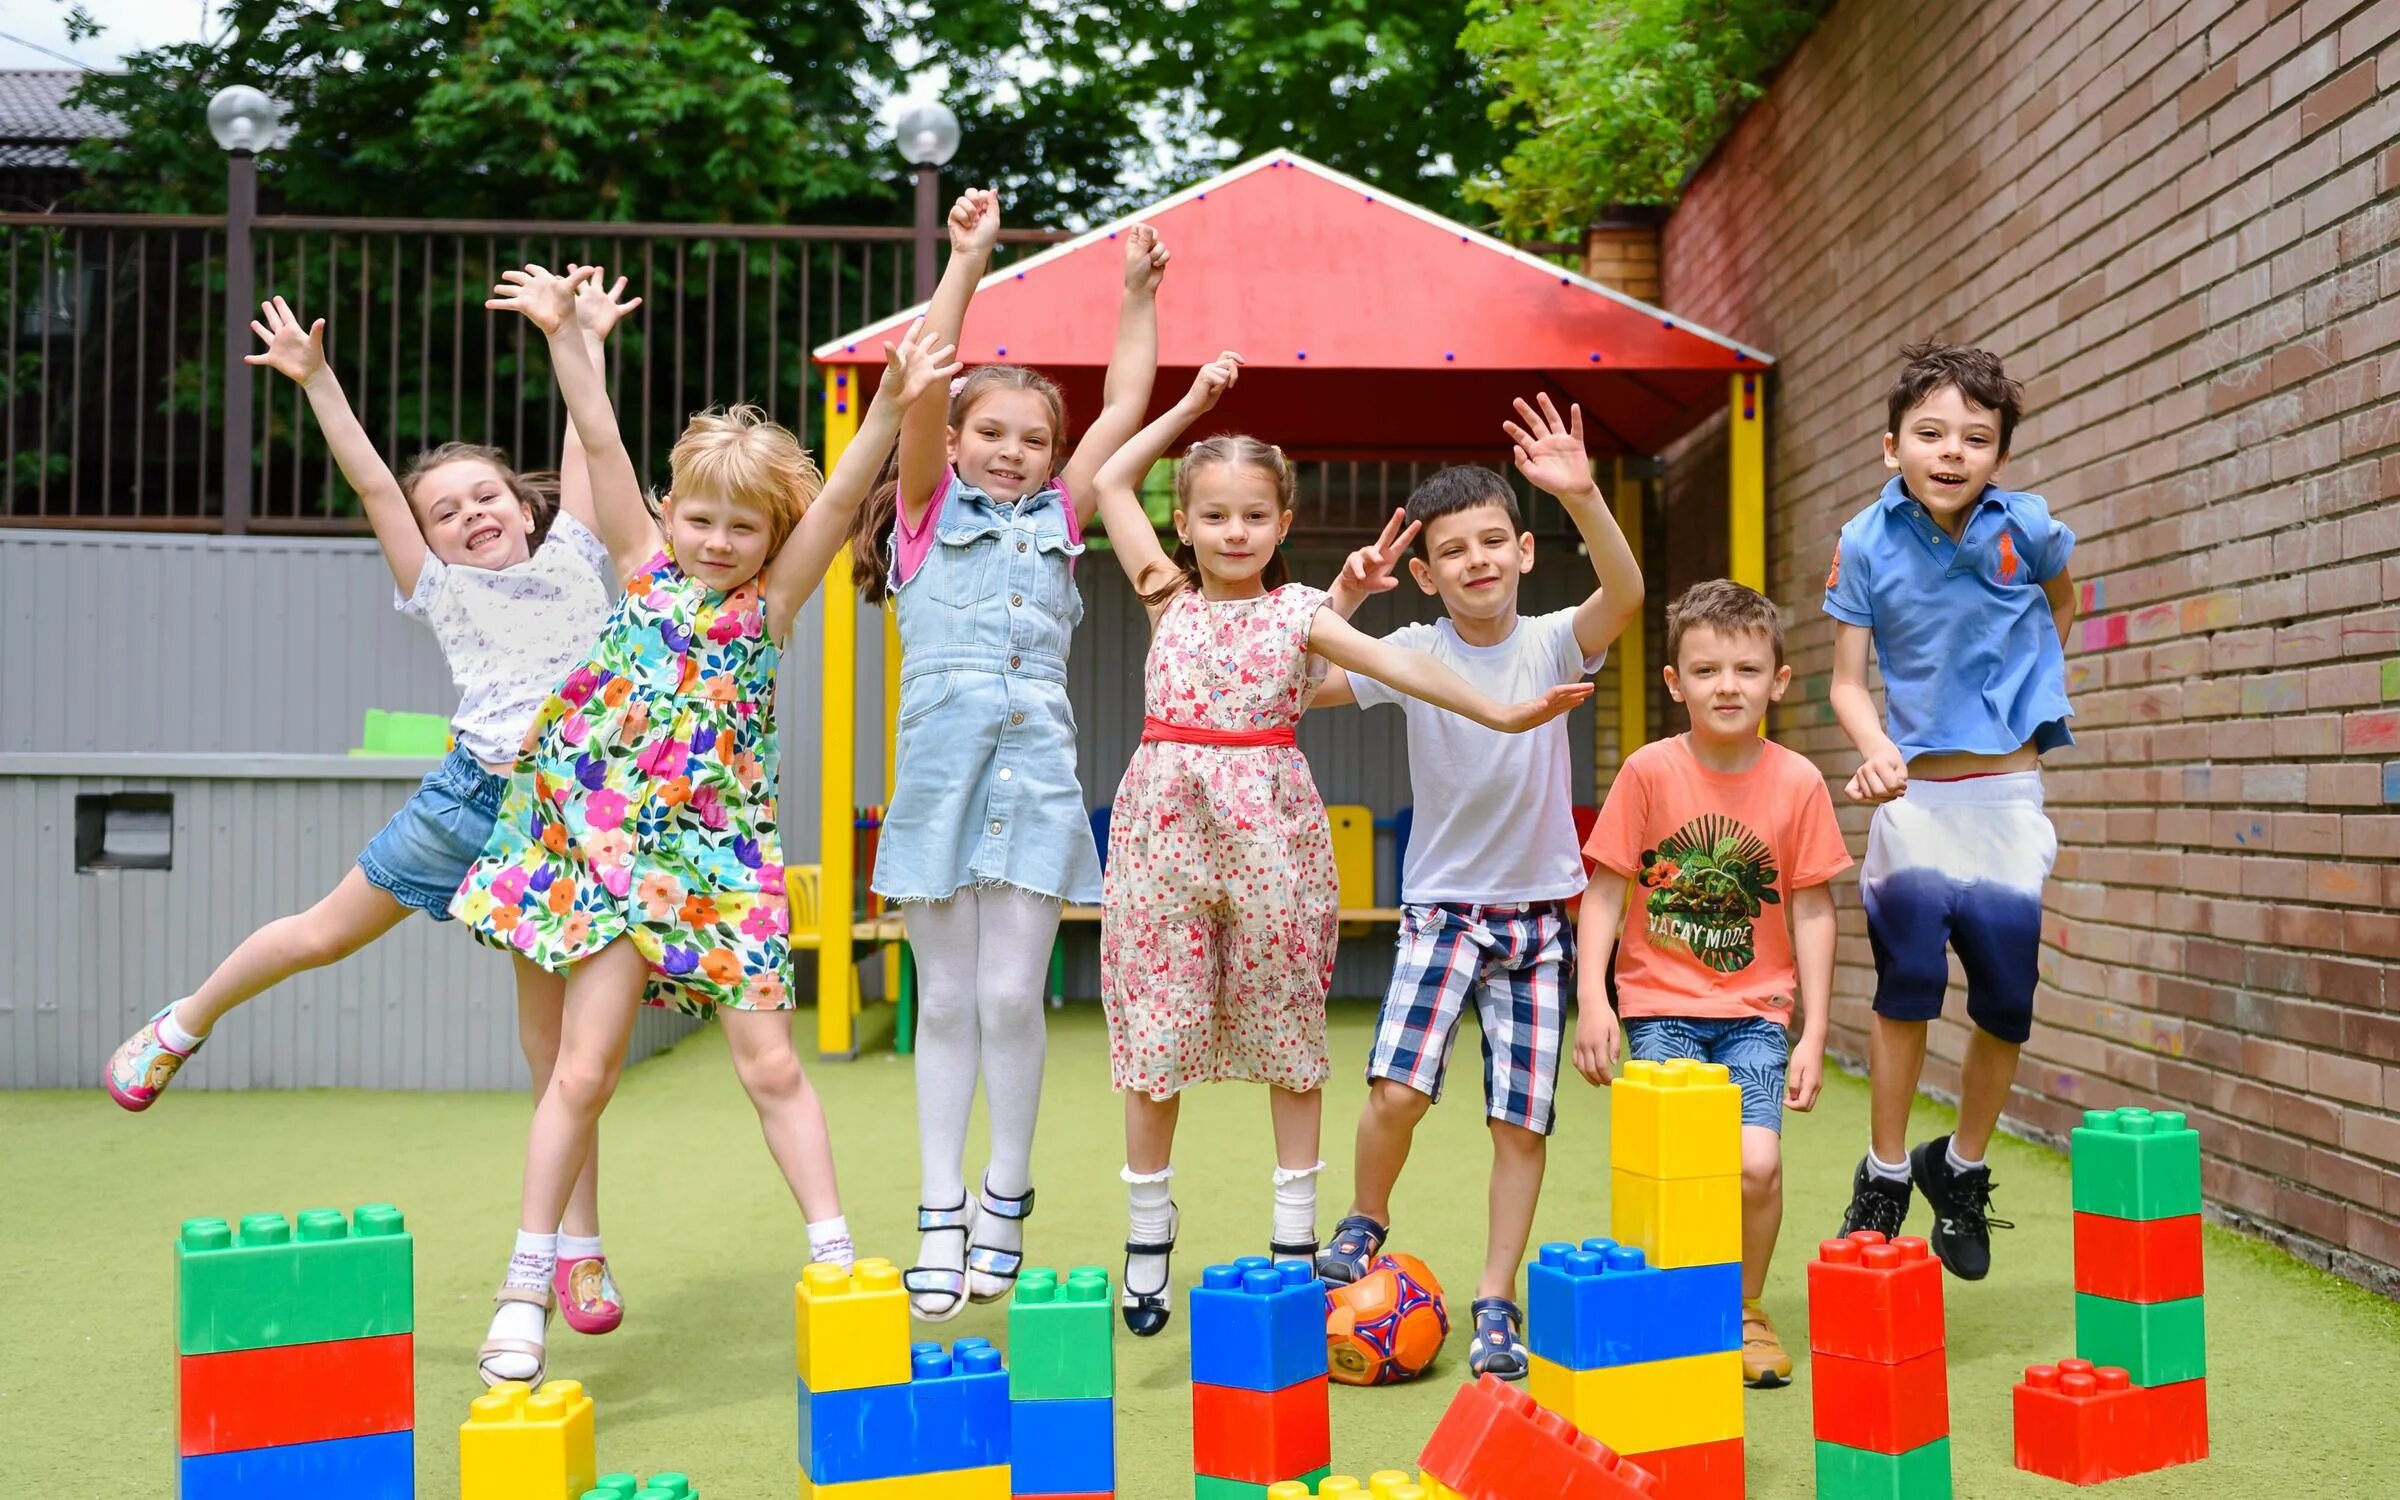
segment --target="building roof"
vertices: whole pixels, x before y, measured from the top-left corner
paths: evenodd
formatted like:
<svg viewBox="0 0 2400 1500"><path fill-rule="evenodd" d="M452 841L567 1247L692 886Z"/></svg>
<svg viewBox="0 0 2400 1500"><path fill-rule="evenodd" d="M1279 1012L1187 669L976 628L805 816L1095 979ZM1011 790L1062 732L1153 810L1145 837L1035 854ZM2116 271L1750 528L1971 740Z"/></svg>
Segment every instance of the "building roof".
<svg viewBox="0 0 2400 1500"><path fill-rule="evenodd" d="M114 137L122 132L121 124L104 113L66 104L66 97L86 76L76 69L0 70L0 167L31 168L62 168L70 166L70 147L86 139Z"/></svg>

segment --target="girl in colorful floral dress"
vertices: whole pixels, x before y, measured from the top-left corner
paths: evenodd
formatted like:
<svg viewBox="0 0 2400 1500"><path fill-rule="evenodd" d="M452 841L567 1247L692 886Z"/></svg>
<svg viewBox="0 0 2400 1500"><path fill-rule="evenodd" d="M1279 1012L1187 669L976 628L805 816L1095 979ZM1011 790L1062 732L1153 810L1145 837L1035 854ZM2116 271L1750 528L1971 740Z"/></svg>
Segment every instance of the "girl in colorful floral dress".
<svg viewBox="0 0 2400 1500"><path fill-rule="evenodd" d="M758 1113L768 1146L806 1217L812 1258L848 1265L851 1254L823 1112L791 1046L788 919L776 810L774 673L794 617L823 574L894 442L902 410L952 375L948 349L927 349L916 328L887 354L891 367L835 473L823 483L793 436L752 407L694 417L671 453L672 488L656 521L645 506L597 369L555 356L568 333L576 282L531 266L507 273L490 306L520 311L549 335L562 394L585 440L600 531L626 589L587 663L571 672L536 717L484 854L461 884L451 908L481 940L567 975L565 1029L550 1086L537 1108L528 1144L519 1231L478 1368L486 1382L541 1379L557 1249L550 1229L620 1072L639 1000L721 1017L736 1070Z"/></svg>
<svg viewBox="0 0 2400 1500"><path fill-rule="evenodd" d="M1313 1263L1322 1081L1326 1077L1325 1006L1336 948L1337 881L1324 809L1294 730L1330 662L1503 731L1521 732L1569 710L1592 691L1582 682L1503 709L1426 653L1395 647L1355 630L1318 590L1290 583L1279 546L1292 521L1293 475L1280 450L1244 436L1216 436L1191 446L1176 473L1177 552L1169 559L1136 495L1140 480L1180 433L1237 381L1240 362L1230 351L1201 371L1189 395L1102 466L1096 482L1101 520L1155 628L1145 670L1145 731L1115 800L1104 884L1101 967L1115 1086L1125 1094L1130 1227L1121 1311L1136 1335L1157 1334L1169 1321L1168 1285L1178 1217L1168 1189L1179 1095L1189 1084L1229 1078L1267 1082L1276 1146L1272 1256Z"/></svg>

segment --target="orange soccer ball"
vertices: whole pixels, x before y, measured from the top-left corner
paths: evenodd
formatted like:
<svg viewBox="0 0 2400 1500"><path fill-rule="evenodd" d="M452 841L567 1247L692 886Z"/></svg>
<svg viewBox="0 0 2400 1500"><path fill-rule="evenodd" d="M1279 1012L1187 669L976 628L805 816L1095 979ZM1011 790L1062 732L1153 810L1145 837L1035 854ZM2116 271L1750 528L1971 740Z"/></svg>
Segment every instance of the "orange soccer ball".
<svg viewBox="0 0 2400 1500"><path fill-rule="evenodd" d="M1390 1384L1414 1378L1433 1363L1448 1333L1449 1317L1440 1284L1420 1259L1402 1253L1377 1256L1366 1275L1347 1285L1327 1288L1327 1339L1329 1374L1334 1382L1363 1386Z"/></svg>

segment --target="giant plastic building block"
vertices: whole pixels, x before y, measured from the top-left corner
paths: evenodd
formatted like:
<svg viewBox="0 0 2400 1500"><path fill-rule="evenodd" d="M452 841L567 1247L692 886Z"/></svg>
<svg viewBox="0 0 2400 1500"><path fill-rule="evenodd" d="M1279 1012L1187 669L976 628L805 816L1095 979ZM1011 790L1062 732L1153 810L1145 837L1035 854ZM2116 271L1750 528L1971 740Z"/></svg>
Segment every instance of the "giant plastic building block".
<svg viewBox="0 0 2400 1500"><path fill-rule="evenodd" d="M222 1218L196 1218L183 1223L177 1243L178 1354L195 1355L413 1333L413 1243L400 1212L389 1205L367 1205L348 1218L331 1208L304 1211L295 1223L276 1213L243 1216L238 1232Z"/></svg>
<svg viewBox="0 0 2400 1500"><path fill-rule="evenodd" d="M1312 1491L1331 1474L1328 1465L1292 1480L1278 1481L1276 1486L1265 1485L1208 1475L1196 1475L1194 1481L1194 1500L1265 1500L1277 1486L1298 1482L1307 1491Z"/></svg>
<svg viewBox="0 0 2400 1500"><path fill-rule="evenodd" d="M1620 1243L1640 1248L1650 1264L1670 1269L1739 1261L1741 1253L1740 1174L1693 1178L1655 1179L1616 1168L1611 1172L1613 1237Z"/></svg>
<svg viewBox="0 0 2400 1500"><path fill-rule="evenodd" d="M1622 1453L1674 1448L1740 1437L1743 1431L1743 1388L1739 1349L1642 1364L1570 1371L1534 1355L1525 1389L1539 1405L1567 1418L1578 1429Z"/></svg>
<svg viewBox="0 0 2400 1500"><path fill-rule="evenodd" d="M2142 1393L2132 1386L2125 1369L2094 1367L2089 1361L2073 1360L2029 1367L2013 1392L2014 1446L2016 1467L2082 1486L2147 1471L2153 1465Z"/></svg>
<svg viewBox="0 0 2400 1500"><path fill-rule="evenodd" d="M1887 1244L1877 1231L1860 1231L1846 1238L1821 1242L1818 1257L1807 1266L1811 1354L1896 1363L1945 1347L1941 1268L1924 1239L1906 1236Z"/></svg>
<svg viewBox="0 0 2400 1500"><path fill-rule="evenodd" d="M1623 1454L1623 1461L1656 1477L1663 1500L1745 1500L1745 1451L1743 1439L1737 1437L1661 1450Z"/></svg>
<svg viewBox="0 0 2400 1500"><path fill-rule="evenodd" d="M2205 1459L2209 1452L2206 1392L2206 1380L2194 1380L2138 1389L2155 1467L2168 1467Z"/></svg>
<svg viewBox="0 0 2400 1500"><path fill-rule="evenodd" d="M912 1375L907 1303L898 1270L889 1260L871 1258L858 1261L849 1272L825 1263L808 1264L795 1288L797 1366L800 1381L818 1396L837 1391L906 1384Z"/></svg>
<svg viewBox="0 0 2400 1500"><path fill-rule="evenodd" d="M1811 1355L1811 1386L1816 1438L1844 1446L1894 1454L1911 1451L1949 1434L1945 1348L1937 1348L1909 1359L1891 1363L1829 1355Z"/></svg>
<svg viewBox="0 0 2400 1500"><path fill-rule="evenodd" d="M1570 1371L1639 1363L1739 1349L1741 1341L1740 1265L1734 1262L1669 1270L1650 1266L1640 1248L1594 1238L1577 1247L1563 1243L1544 1244L1527 1271L1527 1340L1532 1354Z"/></svg>
<svg viewBox="0 0 2400 1500"><path fill-rule="evenodd" d="M701 1492L683 1472L659 1472L645 1482L630 1473L615 1473L601 1476L577 1500L702 1500Z"/></svg>
<svg viewBox="0 0 2400 1500"><path fill-rule="evenodd" d="M1878 1232L1864 1231L1823 1243L1808 1269L1812 1403L1819 1495L1870 1500L1947 1500L1951 1493L1947 1376L1941 1269L1925 1241L1911 1236L1888 1241Z"/></svg>
<svg viewBox="0 0 2400 1500"><path fill-rule="evenodd" d="M537 1391L520 1382L502 1383L476 1398L459 1433L460 1500L571 1500L593 1487L596 1477L594 1403L577 1381L551 1379Z"/></svg>
<svg viewBox="0 0 2400 1500"><path fill-rule="evenodd" d="M2206 1375L2204 1298L2193 1297L2162 1303L2135 1303L2078 1293L2075 1298L2077 1356L2098 1365L2115 1365L2128 1371L2136 1385L2159 1386L2200 1379Z"/></svg>
<svg viewBox="0 0 2400 1500"><path fill-rule="evenodd" d="M1095 1495L1115 1490L1114 1400L1104 1397L1083 1400L1011 1401L1009 1453L1012 1486L1018 1495Z"/></svg>
<svg viewBox="0 0 2400 1500"><path fill-rule="evenodd" d="M1010 1305L1008 1361L1013 1399L1019 1402L1072 1401L1114 1396L1113 1333L1118 1321L1106 1269L1081 1266L1063 1277L1050 1269L1027 1269L1021 1274Z"/></svg>
<svg viewBox="0 0 2400 1500"><path fill-rule="evenodd" d="M1610 1089L1612 1167L1646 1177L1662 1179L1738 1176L1740 1169L1740 1091L1724 1065L1680 1059L1663 1062L1627 1060Z"/></svg>
<svg viewBox="0 0 2400 1500"><path fill-rule="evenodd" d="M802 1380L798 1392L800 1462L813 1482L822 1485L1006 1465L1010 1462L1011 1411L1008 1376L998 1351L985 1339L968 1337L946 1352L939 1343L921 1343L910 1348L911 1376L905 1384L814 1391Z"/></svg>
<svg viewBox="0 0 2400 1500"><path fill-rule="evenodd" d="M803 1471L799 1480L799 1500L1011 1500L1009 1468L999 1466L938 1473L898 1476L870 1480L815 1484Z"/></svg>
<svg viewBox="0 0 2400 1500"><path fill-rule="evenodd" d="M1460 1500L1515 1500L1536 1495L1548 1500L1658 1500L1665 1494L1654 1477L1622 1459L1600 1440L1578 1431L1564 1415L1538 1407L1531 1396L1488 1374L1458 1391L1419 1457L1423 1474L1440 1485L1426 1484L1430 1496L1448 1490Z"/></svg>
<svg viewBox="0 0 2400 1500"><path fill-rule="evenodd" d="M1353 1500L1426 1500L1426 1491L1405 1473L1398 1471L1377 1471L1363 1483L1354 1476L1327 1474L1312 1485L1298 1480L1284 1481L1268 1487L1267 1500Z"/></svg>
<svg viewBox="0 0 2400 1500"><path fill-rule="evenodd" d="M1898 1455L1851 1448L1821 1440L1815 1444L1817 1493L1821 1500L1953 1500L1950 1443L1946 1437Z"/></svg>
<svg viewBox="0 0 2400 1500"><path fill-rule="evenodd" d="M413 1427L413 1334L405 1334L179 1357L177 1364L179 1455L187 1457L411 1431Z"/></svg>
<svg viewBox="0 0 2400 1500"><path fill-rule="evenodd" d="M1189 1320L1193 1382L1272 1392L1326 1373L1324 1288L1307 1265L1291 1261L1277 1268L1266 1257L1246 1257L1232 1264L1206 1267L1201 1283L1189 1292Z"/></svg>
<svg viewBox="0 0 2400 1500"><path fill-rule="evenodd" d="M1321 1373L1272 1393L1194 1382L1193 1387L1194 1469L1199 1474L1265 1485L1329 1467L1331 1454L1327 1374Z"/></svg>
<svg viewBox="0 0 2400 1500"><path fill-rule="evenodd" d="M2132 1108L2086 1112L2083 1125L2071 1131L2072 1209L2122 1219L2145 1220L2181 1217L2201 1212L2200 1144L2197 1131L2188 1126L2184 1114Z"/></svg>
<svg viewBox="0 0 2400 1500"><path fill-rule="evenodd" d="M2136 1220L2081 1212L2074 1214L2074 1271L2076 1292L2127 1302L2155 1303L2200 1297L2203 1292L2201 1217L2196 1213L2161 1219Z"/></svg>
<svg viewBox="0 0 2400 1500"><path fill-rule="evenodd" d="M179 1460L179 1500L320 1500L337 1495L343 1500L411 1500L414 1494L414 1431L223 1452Z"/></svg>

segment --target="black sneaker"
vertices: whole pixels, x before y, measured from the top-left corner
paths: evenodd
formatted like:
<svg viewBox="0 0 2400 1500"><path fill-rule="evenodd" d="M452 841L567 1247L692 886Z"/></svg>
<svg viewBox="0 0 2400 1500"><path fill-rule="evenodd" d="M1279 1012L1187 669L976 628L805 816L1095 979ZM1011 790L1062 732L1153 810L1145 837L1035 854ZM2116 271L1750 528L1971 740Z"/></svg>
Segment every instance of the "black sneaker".
<svg viewBox="0 0 2400 1500"><path fill-rule="evenodd" d="M2015 1227L2008 1221L1994 1217L1990 1212L1993 1182L1987 1165L1961 1172L1948 1163L1949 1135L1919 1145L1910 1152L1912 1176L1934 1212L1935 1224L1929 1239L1934 1252L1954 1276L1971 1281L1984 1279L1990 1267L1990 1229Z"/></svg>
<svg viewBox="0 0 2400 1500"><path fill-rule="evenodd" d="M1863 1157L1854 1174L1853 1197L1844 1214L1840 1234L1845 1237L1859 1230L1874 1230L1890 1238L1898 1235L1910 1206L1911 1188L1908 1181L1883 1178L1873 1172L1867 1159Z"/></svg>

